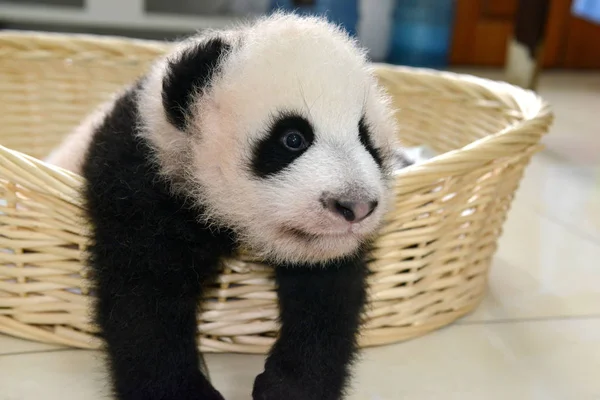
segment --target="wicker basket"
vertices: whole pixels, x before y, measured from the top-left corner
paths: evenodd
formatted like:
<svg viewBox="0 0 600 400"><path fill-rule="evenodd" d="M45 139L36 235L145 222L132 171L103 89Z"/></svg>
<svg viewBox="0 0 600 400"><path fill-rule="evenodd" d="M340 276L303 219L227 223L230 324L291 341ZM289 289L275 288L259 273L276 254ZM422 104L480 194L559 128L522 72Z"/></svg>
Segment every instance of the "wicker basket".
<svg viewBox="0 0 600 400"><path fill-rule="evenodd" d="M370 259L370 302L360 344L364 346L380 345L415 337L445 325L475 308L485 292L487 273L505 217L524 170L553 119L547 105L533 93L505 84L462 75L379 65L377 75L393 96L405 145L425 144L442 154L426 163L407 168L397 176L395 208L389 213ZM86 241L86 227L80 223L81 211L78 190L82 181L81 177L39 161L92 109L124 84L133 81L168 45L164 43L86 36L3 32L0 36L0 209L0 332L34 340L83 348L96 348L101 344L89 319L90 297L81 255ZM273 342L277 331L277 307L273 281L267 266L241 257L225 261L218 285L213 288L198 320L200 346L204 351L264 353Z"/></svg>

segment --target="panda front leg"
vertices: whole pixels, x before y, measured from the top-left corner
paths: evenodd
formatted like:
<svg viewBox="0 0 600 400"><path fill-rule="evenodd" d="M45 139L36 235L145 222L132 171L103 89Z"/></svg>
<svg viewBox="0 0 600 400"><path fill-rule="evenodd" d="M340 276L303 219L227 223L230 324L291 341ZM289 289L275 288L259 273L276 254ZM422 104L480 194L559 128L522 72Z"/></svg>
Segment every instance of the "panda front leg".
<svg viewBox="0 0 600 400"><path fill-rule="evenodd" d="M97 298L95 317L106 345L106 353L115 399L123 400L224 400L202 373L196 340L197 328L197 311L203 285L216 274L216 260L207 260L180 237L145 237L141 230L129 230L122 227L113 231L113 236L95 234L95 243L90 250ZM105 224L97 223L97 229L100 233Z"/></svg>
<svg viewBox="0 0 600 400"><path fill-rule="evenodd" d="M366 289L367 267L361 256L334 262L327 266L317 265L282 265L277 267L276 272L280 310L281 329L279 338L271 350L266 362L264 372L256 378L253 391L253 400L338 400L342 398L349 379L351 364L357 352L357 339L363 310L366 300Z"/></svg>
<svg viewBox="0 0 600 400"><path fill-rule="evenodd" d="M100 296L98 302L98 318L101 322L102 333L105 339L108 359L116 400L223 400L222 396L214 389L208 380L200 371L200 361L195 343L196 327L196 296L158 293L149 287L137 286L133 287L121 286L121 288Z"/></svg>

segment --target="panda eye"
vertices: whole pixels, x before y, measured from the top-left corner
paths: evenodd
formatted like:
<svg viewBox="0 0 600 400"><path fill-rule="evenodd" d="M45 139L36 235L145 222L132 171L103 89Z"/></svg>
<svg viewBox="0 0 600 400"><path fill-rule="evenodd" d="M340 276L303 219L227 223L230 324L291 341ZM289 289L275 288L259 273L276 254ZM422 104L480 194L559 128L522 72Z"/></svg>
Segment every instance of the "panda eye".
<svg viewBox="0 0 600 400"><path fill-rule="evenodd" d="M289 112L280 112L279 115L274 115L271 125L265 133L264 138L254 145L252 160L252 170L257 177L266 178L279 172L284 170L298 158L302 156L307 149L312 145L315 140L315 135L314 130L310 122L305 118L300 115Z"/></svg>
<svg viewBox="0 0 600 400"><path fill-rule="evenodd" d="M299 131L295 130L288 130L283 136L282 140L285 147L293 151L298 151L303 150L307 148L307 143L303 135Z"/></svg>

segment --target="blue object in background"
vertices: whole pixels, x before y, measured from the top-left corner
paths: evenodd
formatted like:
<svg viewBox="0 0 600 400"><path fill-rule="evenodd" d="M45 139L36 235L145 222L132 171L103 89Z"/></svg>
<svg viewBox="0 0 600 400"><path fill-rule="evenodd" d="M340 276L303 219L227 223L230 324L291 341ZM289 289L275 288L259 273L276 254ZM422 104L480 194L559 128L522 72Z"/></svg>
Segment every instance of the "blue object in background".
<svg viewBox="0 0 600 400"><path fill-rule="evenodd" d="M572 5L572 12L574 15L587 20L596 24L600 24L600 0L575 0Z"/></svg>
<svg viewBox="0 0 600 400"><path fill-rule="evenodd" d="M440 69L447 67L454 20L455 0L397 0L394 16L394 20L388 62L402 65Z"/></svg>
<svg viewBox="0 0 600 400"><path fill-rule="evenodd" d="M356 36L358 20L358 0L273 0L271 10L281 9L287 11L293 11L299 14L308 14L325 16L331 22L342 25L352 36Z"/></svg>

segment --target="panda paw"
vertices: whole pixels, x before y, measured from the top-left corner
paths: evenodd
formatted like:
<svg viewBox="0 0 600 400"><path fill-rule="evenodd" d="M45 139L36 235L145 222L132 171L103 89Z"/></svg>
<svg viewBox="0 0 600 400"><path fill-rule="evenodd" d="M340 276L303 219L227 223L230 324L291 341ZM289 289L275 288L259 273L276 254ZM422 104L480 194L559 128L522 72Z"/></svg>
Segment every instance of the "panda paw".
<svg viewBox="0 0 600 400"><path fill-rule="evenodd" d="M203 400L225 400L223 396L215 389L214 388L210 388L198 393L197 392L197 397L194 397L194 399Z"/></svg>
<svg viewBox="0 0 600 400"><path fill-rule="evenodd" d="M172 394L164 397L160 395L160 399L179 400L225 400L218 390L209 383L203 379L189 386L182 384L179 389L171 392ZM154 399L154 397L145 397L144 400Z"/></svg>
<svg viewBox="0 0 600 400"><path fill-rule="evenodd" d="M199 400L225 400L223 396L218 392L213 392L215 393L207 393L209 394L204 393L199 395L200 396L196 398Z"/></svg>
<svg viewBox="0 0 600 400"><path fill-rule="evenodd" d="M255 381L252 396L253 400L339 400L323 392L322 388L317 388L312 385L306 385L296 380L280 376L266 372L261 373L263 374L258 375Z"/></svg>
<svg viewBox="0 0 600 400"><path fill-rule="evenodd" d="M281 377L265 372L257 376L254 385L252 396L253 400L309 400L310 398L296 387L297 385L289 379Z"/></svg>
<svg viewBox="0 0 600 400"><path fill-rule="evenodd" d="M212 387L201 386L200 385L193 387L181 387L175 390L171 389L167 390L149 390L133 391L115 393L115 399L124 400L177 400L225 400L223 396L215 389Z"/></svg>

